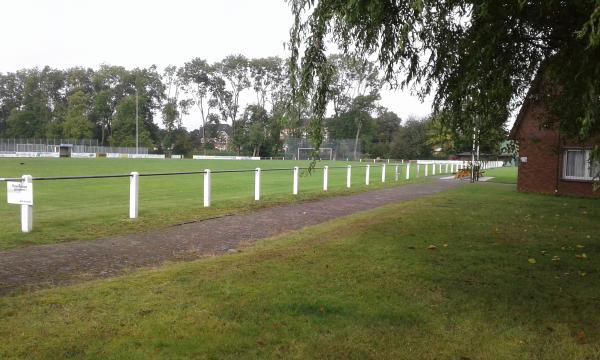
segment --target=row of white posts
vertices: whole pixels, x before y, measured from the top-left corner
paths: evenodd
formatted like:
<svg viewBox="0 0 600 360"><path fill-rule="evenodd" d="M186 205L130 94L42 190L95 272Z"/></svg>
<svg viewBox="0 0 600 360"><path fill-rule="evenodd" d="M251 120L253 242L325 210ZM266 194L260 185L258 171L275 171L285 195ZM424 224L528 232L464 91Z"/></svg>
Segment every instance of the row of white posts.
<svg viewBox="0 0 600 360"><path fill-rule="evenodd" d="M429 176L429 169L431 169L431 175L436 175L436 169L438 174L451 173L466 168L466 163L458 161L431 161L427 162L423 161L416 163L416 177L420 177L420 167L424 166L424 176ZM137 171L130 173L130 195L129 218L134 219L138 217L139 211L139 179L140 175ZM32 231L33 225L33 205L21 205L21 226L22 232L27 233ZM211 169L205 169L203 173L203 203L204 207L210 207L211 203ZM254 197L255 201L259 201L261 196L261 168L255 168L255 178ZM406 164L395 164L395 181L398 181L401 174L400 167L405 165L405 180L411 179L410 164L408 161ZM293 167L293 179L292 194L297 195L299 191L299 179L300 167ZM328 191L329 173L329 166L323 166L323 191ZM351 188L352 166L347 164L346 171L346 188ZM501 162L482 162L481 166L485 169L503 166ZM370 185L370 174L371 166L366 164L365 179L365 185ZM381 182L386 183L386 164L381 164ZM23 175L20 181L32 185L33 179L31 175Z"/></svg>

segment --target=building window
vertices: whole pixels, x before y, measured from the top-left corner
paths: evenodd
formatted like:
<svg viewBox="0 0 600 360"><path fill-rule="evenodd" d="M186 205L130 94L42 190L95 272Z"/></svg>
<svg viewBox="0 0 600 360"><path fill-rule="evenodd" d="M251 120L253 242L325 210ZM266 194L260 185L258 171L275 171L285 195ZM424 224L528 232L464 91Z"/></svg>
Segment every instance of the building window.
<svg viewBox="0 0 600 360"><path fill-rule="evenodd" d="M566 150L563 159L563 178L577 180L593 180L598 174L600 170L598 164L591 165L591 150L574 149L572 150Z"/></svg>

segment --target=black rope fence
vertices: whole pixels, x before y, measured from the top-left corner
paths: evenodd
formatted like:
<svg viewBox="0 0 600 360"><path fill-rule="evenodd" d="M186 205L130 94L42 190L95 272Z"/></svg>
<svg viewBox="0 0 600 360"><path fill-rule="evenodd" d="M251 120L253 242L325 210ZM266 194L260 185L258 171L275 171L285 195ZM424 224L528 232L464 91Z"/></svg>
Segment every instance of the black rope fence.
<svg viewBox="0 0 600 360"><path fill-rule="evenodd" d="M131 174L113 174L111 175L96 175L74 176L54 176L32 177L32 181L43 181L66 180L100 179L113 178L122 178L131 177ZM139 173L139 177L167 176L184 175L205 174L207 170L200 170L198 171L164 172L152 173ZM229 173L246 173L255 172L257 169L224 169L222 170L211 170L210 174ZM291 171L295 168L272 168L262 169L261 167L261 172ZM13 181L20 181L23 179L19 177L20 178L0 178L0 182ZM325 167L317 167L313 168L305 167L298 167L299 170L323 170ZM372 165L351 165L352 168L357 168L376 167ZM347 169L349 166L328 166L328 169ZM403 166L407 164L391 164L389 165L396 166L394 165Z"/></svg>

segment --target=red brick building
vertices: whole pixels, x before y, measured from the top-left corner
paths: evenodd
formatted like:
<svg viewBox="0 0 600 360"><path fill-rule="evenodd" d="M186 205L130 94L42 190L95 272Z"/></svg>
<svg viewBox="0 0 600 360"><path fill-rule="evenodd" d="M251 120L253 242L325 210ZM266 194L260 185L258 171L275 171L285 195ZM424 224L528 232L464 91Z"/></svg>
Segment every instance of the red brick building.
<svg viewBox="0 0 600 360"><path fill-rule="evenodd" d="M600 143L600 137L586 142L581 142L565 135L555 128L542 125L546 111L541 105L532 101L528 97L523 105L510 134L510 138L517 141L519 148L520 166L519 164L517 187L519 191L543 193L548 194L562 194L580 196L600 197L600 191L593 191L594 176L598 173L598 169L591 166L589 161L592 148Z"/></svg>

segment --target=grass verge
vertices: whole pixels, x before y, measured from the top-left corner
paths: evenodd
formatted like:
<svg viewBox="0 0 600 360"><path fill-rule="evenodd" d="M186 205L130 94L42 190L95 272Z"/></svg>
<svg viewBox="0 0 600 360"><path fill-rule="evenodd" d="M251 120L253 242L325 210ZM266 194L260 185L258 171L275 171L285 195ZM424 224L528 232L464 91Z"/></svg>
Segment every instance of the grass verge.
<svg viewBox="0 0 600 360"><path fill-rule="evenodd" d="M413 165L413 179L406 181L402 172L398 182L394 181L394 165L387 166L387 183L380 183L381 164L376 164L370 171L371 186L365 186L365 172L364 163L352 163L352 189L346 189L346 162L322 162L317 166L330 165L328 194L322 191L322 170L315 170L311 175L303 174L300 179L300 195L292 196L292 166L308 166L309 162L278 161L176 160L108 159L0 159L0 177L15 177L27 174L38 176L125 174L135 171L142 173L187 171L196 171L208 168L212 170L270 168L286 168L290 171L263 172L261 180L261 202L254 202L254 172L212 174L212 205L209 209L202 206L202 174L177 176L141 177L140 182L139 218L134 220L128 219L129 187L129 178L109 179L44 181L34 182L34 231L27 234L20 233L19 206L0 201L0 250L4 250L33 245L82 240L90 240L113 235L152 230L184 222L204 219L227 214L238 213L283 203L312 200L326 196L341 195L413 182L428 181L423 177L415 178L417 168ZM0 186L0 199L6 199L6 187Z"/></svg>
<svg viewBox="0 0 600 360"><path fill-rule="evenodd" d="M455 190L354 215L246 247L241 253L187 263L173 264L112 279L0 298L0 339L0 358L278 358L531 359L591 359L600 357L600 257L599 232L600 202L595 200L552 197L517 193L512 187L500 184L474 184Z"/></svg>

